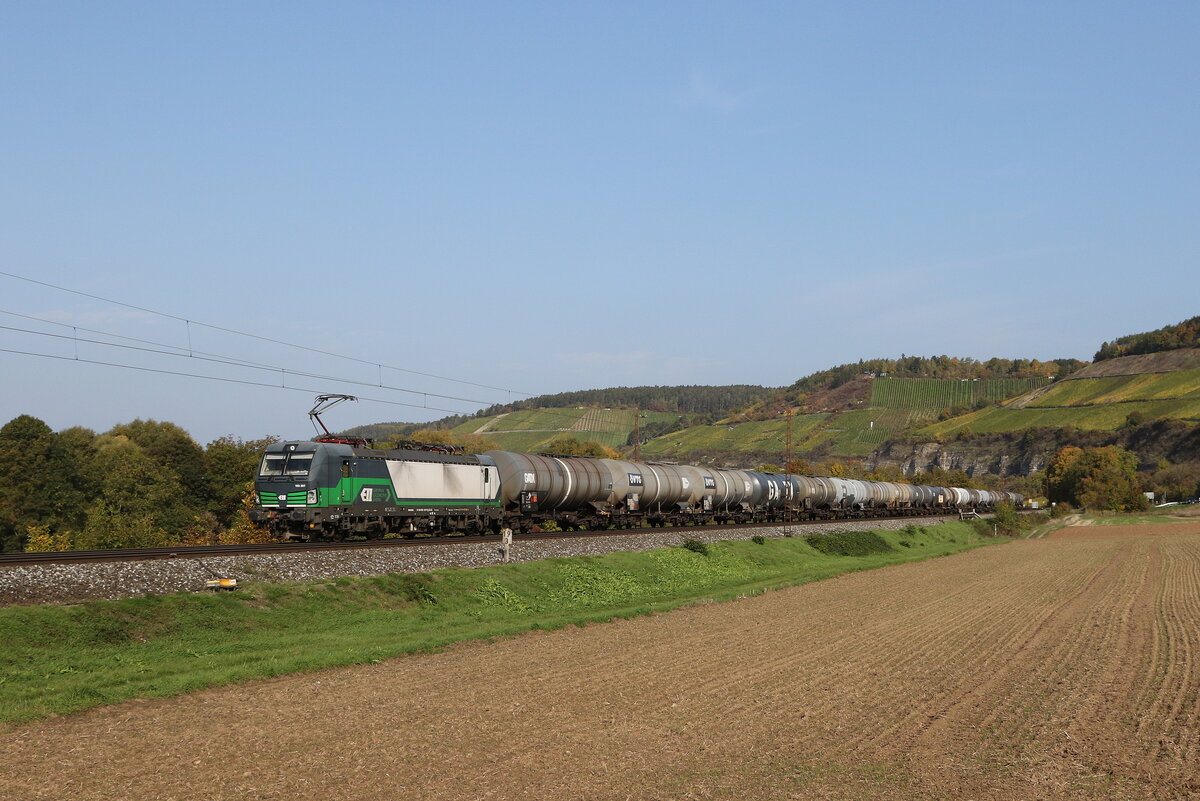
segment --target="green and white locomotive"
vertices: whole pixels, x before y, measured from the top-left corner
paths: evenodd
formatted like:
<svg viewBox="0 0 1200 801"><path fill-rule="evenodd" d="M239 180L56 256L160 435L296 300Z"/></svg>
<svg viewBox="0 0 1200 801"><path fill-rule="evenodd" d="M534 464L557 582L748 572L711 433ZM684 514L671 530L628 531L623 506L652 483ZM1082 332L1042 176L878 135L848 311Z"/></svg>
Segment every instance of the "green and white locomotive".
<svg viewBox="0 0 1200 801"><path fill-rule="evenodd" d="M365 447L366 443L309 441L276 443L267 448L254 483L259 505L250 512L251 520L270 528L277 536L288 539L323 539L403 533L456 531L477 533L496 528L501 509L499 474L489 457L448 453L441 449L410 449L378 450Z"/></svg>

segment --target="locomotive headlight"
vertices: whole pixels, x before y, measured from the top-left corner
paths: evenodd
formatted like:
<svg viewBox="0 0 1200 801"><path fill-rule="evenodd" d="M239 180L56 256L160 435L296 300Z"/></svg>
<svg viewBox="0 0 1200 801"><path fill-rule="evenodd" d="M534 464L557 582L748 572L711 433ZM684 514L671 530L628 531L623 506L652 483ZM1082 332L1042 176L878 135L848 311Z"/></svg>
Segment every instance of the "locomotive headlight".
<svg viewBox="0 0 1200 801"><path fill-rule="evenodd" d="M308 491L306 500L307 504L311 505L315 505L317 502L317 490L313 489Z"/></svg>

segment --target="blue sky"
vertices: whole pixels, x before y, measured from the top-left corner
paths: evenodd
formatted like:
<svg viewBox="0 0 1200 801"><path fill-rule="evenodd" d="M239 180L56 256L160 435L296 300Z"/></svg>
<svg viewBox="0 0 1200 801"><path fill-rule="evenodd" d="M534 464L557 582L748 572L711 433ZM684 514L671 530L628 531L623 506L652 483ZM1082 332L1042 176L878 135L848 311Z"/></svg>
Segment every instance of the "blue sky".
<svg viewBox="0 0 1200 801"><path fill-rule="evenodd" d="M310 389L469 411L510 394L376 367L383 364L531 394L633 384L789 383L813 371L863 358L908 354L1088 359L1103 340L1193 317L1200 252L1198 4L1192 3L24 3L0 1L0 270L169 315L174 319L0 276L0 349L66 356L59 360L0 352L0 422L29 412L58 429L77 424L101 430L139 416L176 421L203 442L219 436L304 435ZM327 378L309 379L30 334L12 328L111 341L112 333L236 358ZM330 413L330 425L438 418L442 413L368 401ZM86 359L296 387L286 391L75 362ZM183 323L184 319L356 357L356 363ZM369 383L465 398L429 400Z"/></svg>

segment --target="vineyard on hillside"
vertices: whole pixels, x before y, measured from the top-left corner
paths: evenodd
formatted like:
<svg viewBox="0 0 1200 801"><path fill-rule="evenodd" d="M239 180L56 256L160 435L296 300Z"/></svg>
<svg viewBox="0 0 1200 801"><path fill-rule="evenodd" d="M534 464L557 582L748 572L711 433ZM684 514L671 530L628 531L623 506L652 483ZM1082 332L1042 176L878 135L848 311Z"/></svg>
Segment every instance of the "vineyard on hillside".
<svg viewBox="0 0 1200 801"><path fill-rule="evenodd" d="M1037 378L973 379L953 380L910 378L878 378L873 381L870 404L874 408L895 409L926 409L935 411L955 407L972 406L979 402L995 403L1024 393L1050 383L1049 379Z"/></svg>

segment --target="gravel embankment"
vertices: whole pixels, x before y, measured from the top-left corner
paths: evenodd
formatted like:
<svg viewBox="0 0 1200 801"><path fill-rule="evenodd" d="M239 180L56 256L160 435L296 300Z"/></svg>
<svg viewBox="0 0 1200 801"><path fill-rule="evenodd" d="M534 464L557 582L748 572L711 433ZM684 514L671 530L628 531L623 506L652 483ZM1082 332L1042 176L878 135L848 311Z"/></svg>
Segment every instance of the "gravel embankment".
<svg viewBox="0 0 1200 801"><path fill-rule="evenodd" d="M0 604L68 603L105 599L111 600L153 594L205 591L205 581L218 575L243 581L300 581L358 575L423 572L448 567L475 567L500 563L497 543L457 544L264 555L58 565L33 565L0 568ZM620 550L642 551L680 545L686 538L709 542L765 536L805 535L864 529L899 529L909 524L928 525L942 522L942 518L915 518L903 520L865 521L836 521L806 526L773 526L725 531L682 531L514 542L511 554L513 561L531 561L545 558L603 554Z"/></svg>

